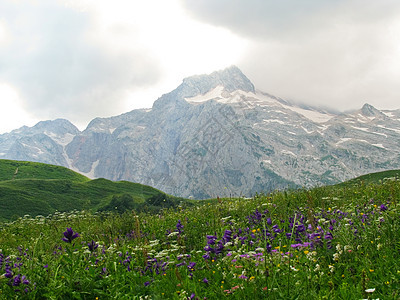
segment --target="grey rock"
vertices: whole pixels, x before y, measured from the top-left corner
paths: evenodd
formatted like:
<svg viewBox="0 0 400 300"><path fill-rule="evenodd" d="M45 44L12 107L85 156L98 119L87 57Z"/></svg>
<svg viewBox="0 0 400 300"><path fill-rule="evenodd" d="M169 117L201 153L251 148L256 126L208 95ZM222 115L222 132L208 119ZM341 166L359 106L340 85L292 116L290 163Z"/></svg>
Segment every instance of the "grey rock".
<svg viewBox="0 0 400 300"><path fill-rule="evenodd" d="M95 118L82 133L67 120L60 120L41 122L32 128L24 127L0 136L0 158L37 161L66 166L93 178L102 177L113 180L128 180L153 186L168 193L185 197L203 198L221 196L249 196L257 192L263 192L290 187L307 187L336 183L367 173L400 168L400 110L379 110L368 104L356 111L347 113L333 113L306 106L298 106L275 96L258 91L250 81L236 66L210 74L186 78L177 89L160 97L150 110L135 110L121 115L108 118Z"/></svg>

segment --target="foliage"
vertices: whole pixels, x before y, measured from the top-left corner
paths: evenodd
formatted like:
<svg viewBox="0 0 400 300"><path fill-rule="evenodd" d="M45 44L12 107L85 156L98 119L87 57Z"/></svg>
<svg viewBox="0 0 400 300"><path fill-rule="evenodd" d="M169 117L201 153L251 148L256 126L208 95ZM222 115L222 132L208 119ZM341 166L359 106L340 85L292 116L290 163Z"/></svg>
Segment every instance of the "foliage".
<svg viewBox="0 0 400 300"><path fill-rule="evenodd" d="M74 209L94 212L98 210L110 210L115 211L115 206L120 214L126 209L134 209L141 211L148 207L146 200L156 197L168 197L169 201L177 205L181 202L189 203L184 199L168 196L158 190L151 187L135 183L124 181L115 182L101 178L93 180L87 178L66 168L38 163L0 160L0 221L12 220L28 214L32 216L53 214L57 211L66 212ZM152 211L157 212L162 208L169 207L164 205L158 206L151 206Z"/></svg>
<svg viewBox="0 0 400 300"><path fill-rule="evenodd" d="M119 213L92 213L85 211L69 213L55 213L49 216L24 217L12 222L0 224L0 299L224 299L398 299L400 288L400 180L394 178L371 183L350 183L343 185L291 191L278 191L265 195L257 195L250 199L216 199L198 202L195 206L164 209L157 215L130 211ZM123 196L115 200L124 203Z"/></svg>

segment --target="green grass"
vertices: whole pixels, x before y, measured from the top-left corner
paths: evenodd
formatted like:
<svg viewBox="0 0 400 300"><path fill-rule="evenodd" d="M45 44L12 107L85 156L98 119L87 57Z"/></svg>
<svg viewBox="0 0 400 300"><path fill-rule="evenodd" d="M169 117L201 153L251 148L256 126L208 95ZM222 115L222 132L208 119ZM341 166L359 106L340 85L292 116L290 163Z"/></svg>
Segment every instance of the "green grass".
<svg viewBox="0 0 400 300"><path fill-rule="evenodd" d="M400 299L400 179L383 180L376 174L371 182L355 181L349 184L297 190L279 191L246 199L212 199L197 202L196 206L164 209L155 214L139 213L129 210L122 214L81 212L57 213L49 216L25 217L6 223L0 223L0 299L189 299L334 299ZM69 243L62 241L67 227L80 234ZM104 180L103 185L113 185ZM96 182L86 182L96 187Z"/></svg>
<svg viewBox="0 0 400 300"><path fill-rule="evenodd" d="M155 211L164 206L178 205L183 199L166 195L162 192L149 186L125 181L115 182L104 179L91 180L84 176L62 167L38 163L0 160L0 221L12 220L27 214L32 216L41 215L47 216L57 211L64 212L75 210L87 210L93 212L100 210L115 210L122 212L126 209L146 210L151 209ZM161 201L155 203L154 199L161 199ZM14 175L18 167L18 173Z"/></svg>
<svg viewBox="0 0 400 300"><path fill-rule="evenodd" d="M393 179L400 178L400 170L390 170L388 171L378 172L366 174L350 180L343 183L341 184L347 185L363 183L365 184L374 183L379 183L380 181Z"/></svg>
<svg viewBox="0 0 400 300"><path fill-rule="evenodd" d="M70 180L76 182L82 182L89 181L90 179L67 168L58 166L40 163L21 161L8 160L0 159L0 181L4 181L16 179L61 179Z"/></svg>

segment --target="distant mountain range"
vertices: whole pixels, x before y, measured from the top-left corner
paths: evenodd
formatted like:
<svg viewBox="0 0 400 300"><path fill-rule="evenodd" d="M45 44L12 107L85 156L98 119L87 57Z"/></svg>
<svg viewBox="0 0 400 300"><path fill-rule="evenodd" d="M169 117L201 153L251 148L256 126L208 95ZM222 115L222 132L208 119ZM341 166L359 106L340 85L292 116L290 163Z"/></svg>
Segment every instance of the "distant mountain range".
<svg viewBox="0 0 400 300"><path fill-rule="evenodd" d="M236 67L232 67L207 75L194 76L184 79L181 85L171 92L160 97L150 109L138 109L118 116L93 119L84 131L80 131L68 121L61 119L41 122L33 127L25 127L0 135L0 158L48 163L67 167L91 178L101 177L112 180L126 180L153 186L170 194L183 197L205 198L214 196L245 195L290 187L306 187L337 183L363 174L392 169L400 169L400 110L379 110L370 105L366 104L359 110L348 113L333 113L310 107L302 107L266 93L257 90L248 78Z"/></svg>

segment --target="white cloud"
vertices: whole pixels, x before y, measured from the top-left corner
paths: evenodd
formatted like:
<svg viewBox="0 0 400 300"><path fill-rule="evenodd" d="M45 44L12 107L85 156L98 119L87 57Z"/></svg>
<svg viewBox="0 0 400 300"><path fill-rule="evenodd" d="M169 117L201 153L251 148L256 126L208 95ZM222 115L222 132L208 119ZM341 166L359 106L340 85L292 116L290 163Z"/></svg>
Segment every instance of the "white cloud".
<svg viewBox="0 0 400 300"><path fill-rule="evenodd" d="M308 0L304 1L284 0L280 1L266 0L232 1L223 0L219 1L206 0L202 1L185 0L185 7L194 16L204 22L227 28L251 40L251 46L243 56L239 64L258 88L281 97L316 105L327 106L341 110L359 108L364 102L368 102L380 108L399 108L400 88L398 81L400 74L400 37L400 2L392 0L372 1L373 0L330 1Z"/></svg>
<svg viewBox="0 0 400 300"><path fill-rule="evenodd" d="M200 73L207 73L236 63L246 46L245 39L236 36L226 29L219 28L190 19L181 7L179 0L120 1L91 0L83 1L74 0L64 1L45 0L38 2L5 0L0 6L0 14L11 33L11 41L7 47L0 50L0 79L11 84L18 90L25 105L41 119L50 119L62 117L69 119L81 128L96 116L108 116L118 114L137 107L148 107L163 93L169 92L177 86L184 77Z"/></svg>
<svg viewBox="0 0 400 300"><path fill-rule="evenodd" d="M16 90L11 86L5 83L0 83L0 117L1 123L0 134L6 132L7 132L25 125L32 126L40 120L34 118L34 117L22 108L23 104Z"/></svg>

